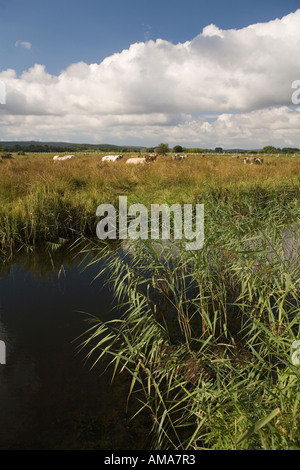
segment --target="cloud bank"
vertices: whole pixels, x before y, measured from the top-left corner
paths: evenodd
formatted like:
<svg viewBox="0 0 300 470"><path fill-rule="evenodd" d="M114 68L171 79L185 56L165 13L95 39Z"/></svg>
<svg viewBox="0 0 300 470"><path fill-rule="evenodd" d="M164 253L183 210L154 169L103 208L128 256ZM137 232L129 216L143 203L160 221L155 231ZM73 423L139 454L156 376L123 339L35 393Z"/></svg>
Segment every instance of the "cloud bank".
<svg viewBox="0 0 300 470"><path fill-rule="evenodd" d="M108 57L99 64L74 63L57 76L47 73L45 66L37 64L18 76L12 68L0 72L0 79L6 86L6 104L0 107L0 140L30 139L122 143L154 145L162 141L200 147L211 147L215 146L253 148L269 144L279 146L300 146L299 130L300 120L299 106L291 105L292 83L300 77L300 9L282 18L265 23L254 24L242 29L221 30L215 25L208 25L194 40L176 44L160 39L133 44L128 49Z"/></svg>

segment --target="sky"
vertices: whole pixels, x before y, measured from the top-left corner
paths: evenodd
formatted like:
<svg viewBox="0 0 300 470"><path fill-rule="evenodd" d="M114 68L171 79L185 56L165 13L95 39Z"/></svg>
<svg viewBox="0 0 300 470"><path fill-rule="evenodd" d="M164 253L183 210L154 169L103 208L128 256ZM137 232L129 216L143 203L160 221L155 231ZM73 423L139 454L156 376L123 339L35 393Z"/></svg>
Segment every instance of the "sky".
<svg viewBox="0 0 300 470"><path fill-rule="evenodd" d="M284 0L221 1L179 0L83 0L0 0L0 140L27 140L155 146L162 142L190 147L211 148L261 148L266 145L281 147L300 147L300 107L292 101L292 84L300 78L300 1Z"/></svg>

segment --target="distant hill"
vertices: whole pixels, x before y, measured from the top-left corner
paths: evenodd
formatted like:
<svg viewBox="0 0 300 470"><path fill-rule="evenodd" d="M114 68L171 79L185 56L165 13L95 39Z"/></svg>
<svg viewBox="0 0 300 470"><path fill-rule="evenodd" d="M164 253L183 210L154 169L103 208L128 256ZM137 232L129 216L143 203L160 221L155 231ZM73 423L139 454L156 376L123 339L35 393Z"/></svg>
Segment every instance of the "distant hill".
<svg viewBox="0 0 300 470"><path fill-rule="evenodd" d="M0 141L0 150L15 152L21 151L28 152L41 152L39 153L48 152L71 152L87 150L97 150L107 152L137 152L145 149L145 147L108 144L93 144L81 143L59 142L24 141ZM235 152L244 153L248 150L238 149L229 149L223 150L225 152ZM201 151L209 152L215 152L211 149L198 149L200 153ZM154 147L146 150L154 151ZM187 147L185 150L188 151Z"/></svg>
<svg viewBox="0 0 300 470"><path fill-rule="evenodd" d="M0 141L0 149L9 151L13 152L17 151L38 152L57 152L74 151L87 150L92 149L102 151L113 151L117 152L126 151L139 151L143 147L133 146L121 146L109 144L93 144L62 142L51 142L29 141Z"/></svg>

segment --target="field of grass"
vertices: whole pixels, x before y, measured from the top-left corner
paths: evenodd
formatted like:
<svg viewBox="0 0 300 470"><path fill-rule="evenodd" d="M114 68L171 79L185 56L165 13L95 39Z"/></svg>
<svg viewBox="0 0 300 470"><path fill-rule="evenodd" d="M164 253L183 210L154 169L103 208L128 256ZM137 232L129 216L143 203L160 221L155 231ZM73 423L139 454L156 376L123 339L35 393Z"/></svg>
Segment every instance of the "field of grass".
<svg viewBox="0 0 300 470"><path fill-rule="evenodd" d="M155 163L138 167L129 167L123 162L101 164L101 154L88 155L78 154L74 160L53 163L51 155L18 156L12 161L0 161L0 234L3 257L22 244L26 246L45 241L54 244L63 239L91 238L86 243L87 250L106 260L106 271L123 316L104 323L95 318L95 324L81 341L91 364L105 355L111 357L113 375L125 369L132 375L129 397L137 391L143 396L139 411L147 411L153 419L152 444L154 449L224 449L228 450L265 449L279 450L300 449L300 422L299 405L300 379L299 354L292 348L300 338L299 232L300 218L300 157L266 156L263 166L244 165L242 159L213 155L203 158L194 154L182 162L170 161L170 157L160 157ZM188 252L178 243L172 245L147 241L135 243L125 251L95 240L96 210L100 203L117 204L119 195L126 195L129 203L155 204L160 203L203 203L205 211L205 242L202 250Z"/></svg>
<svg viewBox="0 0 300 470"><path fill-rule="evenodd" d="M232 219L239 223L246 217L251 217L259 224L265 216L272 218L272 213L283 219L292 219L299 208L298 204L300 192L300 157L266 157L263 166L243 165L242 159L236 160L226 156L208 156L204 158L193 154L184 162L170 161L170 157L159 157L155 163L138 167L125 166L125 160L115 163L101 163L101 154L86 155L78 153L75 159L64 162L53 162L52 155L38 155L14 156L14 160L0 160L0 244L3 253L17 245L30 245L43 241L55 242L60 238L67 238L95 234L96 209L100 203L117 204L119 195L127 195L129 204L138 202L149 206L153 203L204 203L207 214L217 209L218 214L213 213L211 217L220 217L223 211L227 211Z"/></svg>

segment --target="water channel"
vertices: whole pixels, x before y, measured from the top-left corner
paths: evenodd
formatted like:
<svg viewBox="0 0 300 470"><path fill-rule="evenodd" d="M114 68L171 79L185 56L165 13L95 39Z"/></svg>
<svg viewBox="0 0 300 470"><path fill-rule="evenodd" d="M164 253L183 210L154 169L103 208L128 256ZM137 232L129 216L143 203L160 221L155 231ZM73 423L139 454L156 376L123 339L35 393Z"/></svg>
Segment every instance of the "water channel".
<svg viewBox="0 0 300 470"><path fill-rule="evenodd" d="M134 405L127 406L127 396L130 377L120 376L111 384L111 370L106 370L106 364L102 362L92 371L84 359L87 351L77 352L80 341L75 339L88 329L88 313L107 320L112 313L113 295L102 278L94 279L101 267L97 264L85 269L76 258L67 251L59 250L54 254L41 249L31 253L19 253L12 263L2 265L0 273L0 339L6 345L6 364L0 364L0 449L113 449L146 449L150 423L142 416L133 422L130 418L134 412Z"/></svg>

